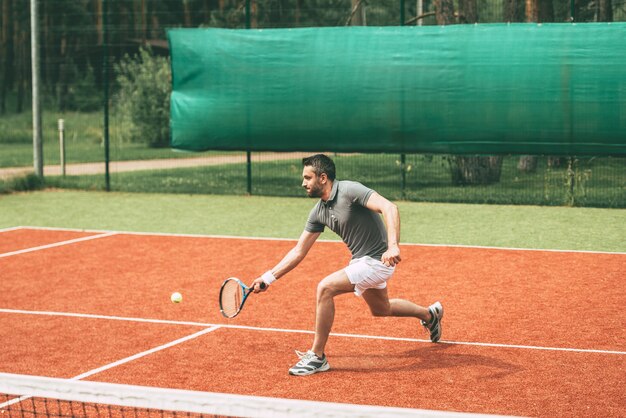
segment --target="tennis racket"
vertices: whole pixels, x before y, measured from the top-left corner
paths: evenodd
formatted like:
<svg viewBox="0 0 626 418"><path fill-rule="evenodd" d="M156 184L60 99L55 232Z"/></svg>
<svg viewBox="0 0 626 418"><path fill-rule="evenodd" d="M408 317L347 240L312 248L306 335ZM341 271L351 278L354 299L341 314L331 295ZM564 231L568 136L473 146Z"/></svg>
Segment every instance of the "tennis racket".
<svg viewBox="0 0 626 418"><path fill-rule="evenodd" d="M227 318L233 318L239 314L243 307L249 295L253 293L253 289L247 286L237 278L231 277L224 281L221 287L219 297L220 310L223 316ZM267 286L264 282L259 285L263 289Z"/></svg>

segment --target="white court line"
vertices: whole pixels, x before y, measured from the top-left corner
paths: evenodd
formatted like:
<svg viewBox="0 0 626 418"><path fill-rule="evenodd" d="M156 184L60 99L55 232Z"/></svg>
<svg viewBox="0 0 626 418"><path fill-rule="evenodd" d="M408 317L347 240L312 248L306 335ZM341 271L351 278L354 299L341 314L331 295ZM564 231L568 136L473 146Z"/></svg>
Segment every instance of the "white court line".
<svg viewBox="0 0 626 418"><path fill-rule="evenodd" d="M196 326L205 328L210 327L214 327L226 329L240 329L252 331L287 333L314 334L314 331L307 330L287 329L263 327L256 327L239 325L215 324L196 322L153 319L101 315L45 311L37 311L6 309L0 308L0 313L65 317L126 321L142 323L150 323L174 325ZM554 351L597 354L620 355L626 355L626 351L572 348L506 344L440 340L440 344L473 346L497 348L505 348L546 351ZM332 336L348 338L366 339L426 343L431 343L429 339L421 339L371 335L340 333L331 333Z"/></svg>
<svg viewBox="0 0 626 418"><path fill-rule="evenodd" d="M83 379L118 366L128 363L132 361L171 347L196 338L203 335L214 331L220 328L219 324L214 326L211 326L193 334L189 335L159 346L136 354L117 361L86 372L73 377L68 380L74 380L74 381ZM23 396L1 404L0 405L0 409L30 398L32 396Z"/></svg>
<svg viewBox="0 0 626 418"><path fill-rule="evenodd" d="M8 232L16 230L24 229L24 227L20 226L16 226L14 227L0 228L0 233L4 232Z"/></svg>
<svg viewBox="0 0 626 418"><path fill-rule="evenodd" d="M41 227L21 226L16 228L66 231L79 232L106 233L114 233L127 235L148 236L159 236L178 237L201 238L229 239L272 241L297 242L297 238L254 237L248 236L215 235L207 234L162 233L160 232L144 232L122 231L81 229L52 227ZM457 244L401 243L401 246L445 247L456 248L485 249L492 250L515 251L550 252L561 253L580 253L597 254L626 255L626 252L585 250L559 249L524 248L471 245ZM342 243L340 239L334 240L322 240L317 242Z"/></svg>
<svg viewBox="0 0 626 418"><path fill-rule="evenodd" d="M20 250L0 254L0 258L12 256L30 252L38 251L42 250L71 244L110 236L118 234L115 232L109 232L107 233L103 233L96 235L85 237L78 238L54 243Z"/></svg>
<svg viewBox="0 0 626 418"><path fill-rule="evenodd" d="M195 333L178 339L162 345L122 359L104 366L97 368L73 377L71 380L80 380L85 378L118 366L157 352L196 338L203 335L215 331L221 327L218 325L213 325Z"/></svg>

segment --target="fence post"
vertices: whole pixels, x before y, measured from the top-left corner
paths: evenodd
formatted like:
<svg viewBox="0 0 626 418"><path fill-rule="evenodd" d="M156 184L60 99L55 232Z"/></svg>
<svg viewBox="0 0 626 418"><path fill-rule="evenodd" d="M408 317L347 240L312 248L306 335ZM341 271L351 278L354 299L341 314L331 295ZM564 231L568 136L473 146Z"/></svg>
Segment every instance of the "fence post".
<svg viewBox="0 0 626 418"><path fill-rule="evenodd" d="M103 132L105 167L105 191L110 191L110 149L109 126L109 70L108 37L109 33L108 28L108 0L102 0L103 43L102 47L103 73L103 80L104 96L103 101L104 123Z"/></svg>
<svg viewBox="0 0 626 418"><path fill-rule="evenodd" d="M402 153L400 157L401 157L401 162L400 166L401 170L401 195L403 199L406 194L406 168L405 170L406 162L406 154ZM405 22L405 0L400 0L400 26L404 26ZM402 102L402 121L404 122L404 99ZM402 124L404 129L404 123L403 124Z"/></svg>
<svg viewBox="0 0 626 418"><path fill-rule="evenodd" d="M33 159L35 174L42 180L44 175L43 168L43 156L42 123L40 92L40 69L39 36L39 23L38 0L30 0L31 22L31 60L32 82L32 102L33 144Z"/></svg>
<svg viewBox="0 0 626 418"><path fill-rule="evenodd" d="M252 181L251 158L251 152L249 149L246 151L247 169L247 194L250 195L252 194ZM250 30L251 26L251 0L246 0L245 5L245 28ZM250 121L249 120L249 114L246 122L249 126Z"/></svg>
<svg viewBox="0 0 626 418"><path fill-rule="evenodd" d="M65 139L64 120L59 118L58 123L60 155L60 164L62 176L65 177L66 175L65 152Z"/></svg>

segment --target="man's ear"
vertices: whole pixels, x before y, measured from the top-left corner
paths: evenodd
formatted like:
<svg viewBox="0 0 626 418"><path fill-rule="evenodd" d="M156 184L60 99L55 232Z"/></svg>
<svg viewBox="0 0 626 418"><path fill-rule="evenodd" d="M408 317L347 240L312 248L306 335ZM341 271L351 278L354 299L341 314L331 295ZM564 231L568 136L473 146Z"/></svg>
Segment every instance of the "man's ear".
<svg viewBox="0 0 626 418"><path fill-rule="evenodd" d="M319 177L320 179L320 183L324 184L328 181L328 177L326 173L321 173Z"/></svg>

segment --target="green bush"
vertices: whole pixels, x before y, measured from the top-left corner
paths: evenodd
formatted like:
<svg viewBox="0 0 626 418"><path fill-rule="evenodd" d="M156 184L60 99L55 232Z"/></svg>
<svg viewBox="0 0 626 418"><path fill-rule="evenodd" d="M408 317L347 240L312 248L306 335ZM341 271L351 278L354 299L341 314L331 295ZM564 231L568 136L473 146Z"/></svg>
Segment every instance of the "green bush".
<svg viewBox="0 0 626 418"><path fill-rule="evenodd" d="M119 64L115 65L116 80L119 85L119 91L115 98L114 109L122 122L122 130L121 134L124 139L134 142L142 142L147 144L151 147L163 147L169 145L169 106L171 90L171 71L168 58L155 56L150 49L143 48L133 57L126 55Z"/></svg>
<svg viewBox="0 0 626 418"><path fill-rule="evenodd" d="M5 179L0 178L0 194L5 194L15 192L30 191L43 189L45 185L43 180L39 177L34 174L28 174Z"/></svg>

